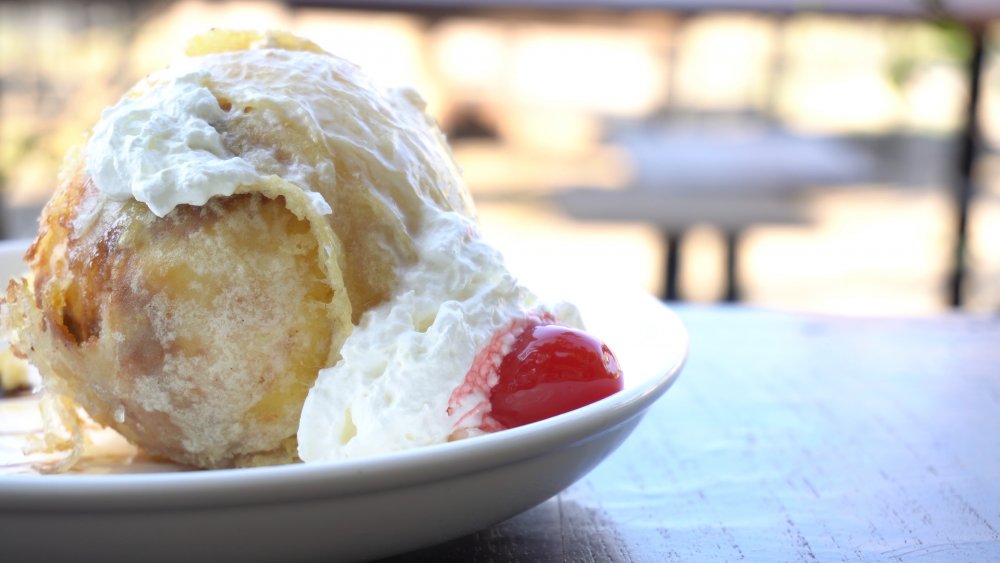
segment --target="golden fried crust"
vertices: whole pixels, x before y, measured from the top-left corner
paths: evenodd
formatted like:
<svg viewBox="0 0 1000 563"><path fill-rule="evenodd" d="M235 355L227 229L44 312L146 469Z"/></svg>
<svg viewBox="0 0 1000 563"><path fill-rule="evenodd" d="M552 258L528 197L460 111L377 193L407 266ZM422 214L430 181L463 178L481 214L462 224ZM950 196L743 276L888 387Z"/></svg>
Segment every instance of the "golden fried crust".
<svg viewBox="0 0 1000 563"><path fill-rule="evenodd" d="M251 49L259 45L279 48L287 50L297 50L322 53L322 49L314 43L286 32L278 31L271 31L264 34L253 30L237 31L214 28L191 39L185 50L185 54L189 56L199 56L208 54Z"/></svg>
<svg viewBox="0 0 1000 563"><path fill-rule="evenodd" d="M336 327L349 326L350 307L337 306L309 223L289 212L283 199L248 193L214 199L203 207L180 206L161 220L139 202L105 203L87 229L77 230L79 213L96 193L77 162L77 172L45 209L39 236L26 255L35 275L33 291L25 283L12 282L7 291L7 322L19 333L12 346L33 360L46 376L46 386L73 397L98 423L113 427L150 453L201 467L224 467L261 461L286 462L294 460L294 436L303 400L319 370L330 363L345 335L333 334Z"/></svg>

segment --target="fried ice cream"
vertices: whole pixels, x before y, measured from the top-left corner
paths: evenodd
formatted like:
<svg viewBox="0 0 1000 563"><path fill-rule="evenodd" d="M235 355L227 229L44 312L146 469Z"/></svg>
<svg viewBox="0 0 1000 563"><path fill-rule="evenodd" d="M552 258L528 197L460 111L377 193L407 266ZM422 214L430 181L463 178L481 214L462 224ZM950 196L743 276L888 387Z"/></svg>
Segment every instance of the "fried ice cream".
<svg viewBox="0 0 1000 563"><path fill-rule="evenodd" d="M2 309L2 326L13 350L39 367L47 393L81 409L101 425L112 427L148 453L193 466L211 468L290 462L298 458L296 436L302 405L320 370L339 363L343 344L367 312L383 304L397 292L401 273L419 258L415 243L424 229L428 209L469 218L473 208L443 138L414 92L403 90L381 92L368 83L355 66L291 35L214 31L193 40L184 59L139 83L102 116L84 144L67 156L56 192L43 211L38 235L25 256L31 275L10 282Z"/></svg>

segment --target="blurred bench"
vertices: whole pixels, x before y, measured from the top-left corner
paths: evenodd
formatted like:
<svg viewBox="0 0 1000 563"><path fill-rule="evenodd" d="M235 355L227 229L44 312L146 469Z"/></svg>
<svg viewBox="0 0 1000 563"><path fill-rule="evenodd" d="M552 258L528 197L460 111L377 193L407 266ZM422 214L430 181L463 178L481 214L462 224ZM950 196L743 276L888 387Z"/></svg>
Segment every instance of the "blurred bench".
<svg viewBox="0 0 1000 563"><path fill-rule="evenodd" d="M570 216L580 220L622 222L640 222L656 226L663 235L665 248L663 298L671 301L681 298L678 282L681 265L681 242L686 231L695 225L710 224L723 233L725 241L725 301L740 300L739 257L740 236L750 227L768 224L806 224L810 219L805 203L805 192L816 187L862 182L871 179L875 164L865 152L840 140L799 136L780 131L748 134L729 134L659 129L641 129L619 136L615 141L630 157L634 165L633 179L626 189L616 190L576 187L558 191L550 196L551 201Z"/></svg>

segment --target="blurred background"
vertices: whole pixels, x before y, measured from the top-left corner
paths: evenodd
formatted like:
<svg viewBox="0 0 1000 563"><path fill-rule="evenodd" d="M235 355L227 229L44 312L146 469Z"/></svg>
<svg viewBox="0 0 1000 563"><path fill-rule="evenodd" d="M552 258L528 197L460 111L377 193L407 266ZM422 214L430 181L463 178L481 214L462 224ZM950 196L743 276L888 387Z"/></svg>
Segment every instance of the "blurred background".
<svg viewBox="0 0 1000 563"><path fill-rule="evenodd" d="M484 231L526 282L545 287L586 286L609 292L639 290L690 302L737 300L755 305L821 312L874 315L921 315L953 310L1000 312L1000 69L997 1L858 0L835 2L753 1L584 1L252 2L0 1L0 189L3 237L32 237L39 210L54 188L61 157L133 82L175 59L191 36L210 27L285 29L307 37L333 53L354 61L384 86L412 86L420 92L449 137L474 195Z"/></svg>

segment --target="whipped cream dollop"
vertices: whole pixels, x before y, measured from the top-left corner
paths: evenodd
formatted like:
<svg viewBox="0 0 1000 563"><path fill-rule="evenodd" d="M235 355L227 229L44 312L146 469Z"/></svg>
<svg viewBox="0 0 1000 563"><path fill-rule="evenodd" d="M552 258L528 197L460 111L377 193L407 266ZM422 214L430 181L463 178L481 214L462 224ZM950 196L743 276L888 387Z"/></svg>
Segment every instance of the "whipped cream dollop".
<svg viewBox="0 0 1000 563"><path fill-rule="evenodd" d="M367 312L341 350L342 359L335 366L321 371L304 404L298 432L299 456L306 462L360 457L449 441L453 438L478 434L489 389L476 389L461 397L454 393L463 385L476 357L497 334L510 329L512 324L529 316L547 313L569 326L582 327L577 309L568 303L544 304L507 270L500 253L481 239L474 221L460 214L427 209L423 234L417 241L418 261L401 274L399 291L391 300Z"/></svg>
<svg viewBox="0 0 1000 563"><path fill-rule="evenodd" d="M205 84L208 72L195 70L158 77L164 82L160 86L123 98L118 104L107 109L96 126L87 148L87 171L100 191L109 198L119 201L133 198L146 204L155 215L162 217L179 204L204 205L211 197L232 195L240 184L251 184L261 178L252 164L232 154L223 146L222 137L211 123L224 120L226 112Z"/></svg>
<svg viewBox="0 0 1000 563"><path fill-rule="evenodd" d="M104 111L87 144L85 169L102 195L115 201L124 201L132 198L146 204L155 215L163 217L180 204L203 205L214 196L233 196L241 185L250 186L270 175L260 171L258 164L243 156L234 155L225 146L216 124L223 122L233 107L224 108L208 86L212 75L189 61L181 61L173 66L149 77L146 88L133 91ZM309 196L313 206L320 214L330 214L330 206L319 193L309 190L302 171L289 167L280 174L284 179L296 182ZM260 93L254 91L255 101L259 103Z"/></svg>

